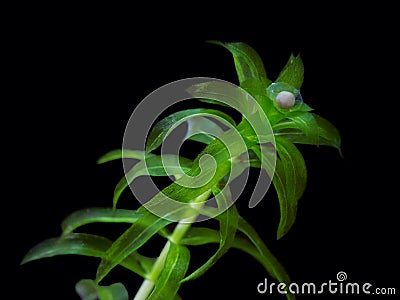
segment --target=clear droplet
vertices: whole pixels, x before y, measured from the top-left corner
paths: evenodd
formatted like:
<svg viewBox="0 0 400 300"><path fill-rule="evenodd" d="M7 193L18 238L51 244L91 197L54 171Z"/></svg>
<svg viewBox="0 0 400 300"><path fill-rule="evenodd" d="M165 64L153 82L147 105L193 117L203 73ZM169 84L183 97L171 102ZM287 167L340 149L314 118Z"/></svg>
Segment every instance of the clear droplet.
<svg viewBox="0 0 400 300"><path fill-rule="evenodd" d="M295 96L295 100L298 101L303 101L302 97L299 90L288 84L284 82L275 82L268 86L266 90L267 94L267 96L273 100L275 100L277 95L281 92L284 91L290 92L294 94Z"/></svg>

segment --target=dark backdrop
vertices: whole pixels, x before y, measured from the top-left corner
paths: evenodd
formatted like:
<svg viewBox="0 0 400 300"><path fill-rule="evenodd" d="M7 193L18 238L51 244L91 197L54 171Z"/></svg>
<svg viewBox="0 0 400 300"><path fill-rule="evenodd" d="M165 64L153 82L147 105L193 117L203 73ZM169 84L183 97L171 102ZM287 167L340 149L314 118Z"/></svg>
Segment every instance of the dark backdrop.
<svg viewBox="0 0 400 300"><path fill-rule="evenodd" d="M246 42L259 52L271 80L275 78L292 53L301 54L305 67L305 78L302 90L303 100L338 127L343 139L343 159L333 148L300 146L306 161L309 175L307 189L299 204L297 221L288 235L277 242L275 236L279 218L279 210L273 189L256 209L248 209L245 199L238 203L240 211L258 231L266 243L284 265L295 282L322 282L335 279L339 270L347 273L348 281L372 283L378 287L399 287L390 272L399 263L396 248L397 235L396 208L397 157L394 144L397 130L395 111L398 94L395 82L390 82L394 48L385 33L391 24L375 22L371 12L354 16L354 12L338 9L328 16L331 7L307 17L290 10L267 12L251 19L251 10L246 21L237 16L218 23L219 15L210 13L200 18L189 14L159 17L137 9L111 12L106 6L100 9L55 9L48 12L37 7L20 9L10 27L16 30L9 42L11 67L9 74L12 90L9 101L15 105L13 118L4 129L14 128L7 160L12 161L12 189L12 209L5 212L17 216L6 228L12 251L13 287L14 298L75 299L74 285L80 278L93 278L99 261L93 258L70 256L50 258L19 266L20 260L29 249L44 239L57 236L61 233L60 222L68 214L80 208L111 205L114 186L123 174L120 161L98 166L95 161L107 151L121 147L125 125L136 104L156 88L182 78L201 76L215 77L237 83L232 57L224 48L204 42L209 39ZM218 293L226 293L226 299L245 295L246 300L268 298L257 294L256 287L267 275L261 266L245 254L232 249L203 277L183 285L181 293L184 299L212 298ZM109 281L122 281L128 286L132 295L141 282L140 278L118 267L111 272ZM193 250L193 264L199 264L215 249L206 247L203 253L198 249ZM98 230L116 236L123 228L99 226ZM148 251L158 253L160 245L155 243ZM128 207L137 207L132 199L123 203ZM137 17L143 14L147 16L138 22Z"/></svg>

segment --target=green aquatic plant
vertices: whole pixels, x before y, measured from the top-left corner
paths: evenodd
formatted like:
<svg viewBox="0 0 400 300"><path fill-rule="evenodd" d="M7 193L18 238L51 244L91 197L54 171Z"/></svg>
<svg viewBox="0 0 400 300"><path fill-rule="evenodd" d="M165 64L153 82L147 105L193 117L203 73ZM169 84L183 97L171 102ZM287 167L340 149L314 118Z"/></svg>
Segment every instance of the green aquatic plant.
<svg viewBox="0 0 400 300"><path fill-rule="evenodd" d="M232 54L240 85L235 91L220 89L219 81L199 82L186 90L197 100L215 108L200 108L178 111L157 122L148 133L145 150L119 149L107 153L98 160L99 164L121 159L132 162L114 191L113 205L108 208L92 208L80 210L63 219L61 236L46 240L31 249L22 260L22 264L39 259L58 255L75 254L101 258L95 279L83 279L76 284L76 290L82 299L129 299L128 291L122 283L102 285L102 281L113 268L121 265L144 279L134 299L180 299L178 293L181 285L204 274L231 248L239 249L255 258L277 282L289 284L291 279L284 268L267 247L256 231L239 213L232 195L230 183L250 167L263 170L276 190L280 209L280 220L277 232L278 239L284 236L295 222L298 201L302 196L306 186L307 174L305 161L296 144L304 144L328 146L340 149L340 136L337 130L330 122L316 114L303 100L300 91L303 82L304 68L300 55L291 55L274 82L268 78L262 60L255 50L245 43L225 43L211 40L211 43L225 47ZM175 181L160 191L151 199L134 210L117 208L120 195L140 176L171 176ZM204 146L194 160L177 155L158 153L159 149L176 127L184 123L188 124L186 137ZM121 236L113 241L103 236L80 232L81 226L95 222L116 223L128 223L128 228ZM211 243L219 244L218 250L202 265L188 275L192 248ZM165 239L165 245L158 257L148 257L142 251L143 247L155 234ZM239 124L224 110L229 105L243 114ZM211 116L231 129L226 130L209 120ZM167 198L176 200L179 205L166 207ZM209 219L218 221L219 229L208 225ZM249 206L254 207L260 199L250 200ZM214 206L204 204L211 198L215 200ZM289 291L286 295L288 299L296 299ZM269 184L260 187L266 192ZM197 222L200 216L204 217L204 222Z"/></svg>

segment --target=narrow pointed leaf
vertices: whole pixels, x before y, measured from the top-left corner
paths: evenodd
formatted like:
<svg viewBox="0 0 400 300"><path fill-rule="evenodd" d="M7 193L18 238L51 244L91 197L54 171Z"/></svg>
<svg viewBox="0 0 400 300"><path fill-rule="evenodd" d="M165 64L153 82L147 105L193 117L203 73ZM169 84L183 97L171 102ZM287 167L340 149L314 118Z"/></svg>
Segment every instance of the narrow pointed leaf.
<svg viewBox="0 0 400 300"><path fill-rule="evenodd" d="M224 103L213 99L203 98L199 98L196 100L198 100L205 103L213 104L222 106L226 107L230 107L230 106Z"/></svg>
<svg viewBox="0 0 400 300"><path fill-rule="evenodd" d="M196 118L191 118L186 121L188 126L187 132L185 137L191 140L196 141L203 143L208 144L213 141L217 137L223 135L223 130L219 125L208 118L204 117L194 117Z"/></svg>
<svg viewBox="0 0 400 300"><path fill-rule="evenodd" d="M308 112L304 112L298 114L294 116L289 116L288 118L292 120L296 125L299 130L304 133L305 136L307 137L311 144L315 145L319 145L319 129L318 124L313 114Z"/></svg>
<svg viewBox="0 0 400 300"><path fill-rule="evenodd" d="M251 236L251 238L247 238L237 233L231 247L237 249L249 254L259 262L271 276L281 282L290 283L290 279L284 268L265 245L255 231L250 225L241 218L241 224L239 230L245 231L246 236ZM180 240L182 245L194 246L203 245L211 243L220 243L220 235L218 231L213 229L200 227L191 227L184 239ZM287 294L287 299L294 300L295 296L291 294Z"/></svg>
<svg viewBox="0 0 400 300"><path fill-rule="evenodd" d="M277 235L278 239L284 236L289 230L295 221L297 210L297 204L305 189L307 178L307 172L305 163L302 155L298 149L290 142L283 138L278 136L276 139L276 146L279 157L276 162L276 167L273 182L276 189L280 204L281 217Z"/></svg>
<svg viewBox="0 0 400 300"><path fill-rule="evenodd" d="M97 257L101 257L111 244L111 242L106 238L89 234L79 233L71 233L71 234L58 238L51 238L43 241L34 247L26 254L21 263L22 264L38 259L60 255L69 254L76 254Z"/></svg>
<svg viewBox="0 0 400 300"><path fill-rule="evenodd" d="M184 245L188 245L193 246L202 245L210 243L220 243L221 238L221 234L216 230L208 228L202 227L191 227L188 231L184 238L181 240L181 244Z"/></svg>
<svg viewBox="0 0 400 300"><path fill-rule="evenodd" d="M144 151L135 150L123 149L117 149L109 152L105 154L98 159L97 163L100 164L110 161L125 158L135 159L142 160L144 159L146 155Z"/></svg>
<svg viewBox="0 0 400 300"><path fill-rule="evenodd" d="M203 134L199 134L193 135L191 136L190 140L199 142L207 145L208 144L212 142L212 141L216 138L210 135L206 134L201 133Z"/></svg>
<svg viewBox="0 0 400 300"><path fill-rule="evenodd" d="M235 237L238 221L239 216L236 207L232 203L231 195L229 190L227 187L224 191L214 188L213 191L215 197L219 208L230 207L217 217L219 221L220 231L220 242L219 247L215 254L211 257L201 266L184 279L183 282L195 279L201 276L215 264L229 249L232 245L233 241Z"/></svg>
<svg viewBox="0 0 400 300"><path fill-rule="evenodd" d="M234 58L234 62L240 85L247 80L253 78L257 78L262 82L262 86L266 88L270 82L268 78L265 70L264 65L260 57L256 51L246 43L238 42L240 43L225 43L218 41L208 41L211 43L219 45L224 47L230 51Z"/></svg>
<svg viewBox="0 0 400 300"><path fill-rule="evenodd" d="M262 108L265 113L266 113L269 121L272 115L277 113L276 112L275 105L273 105L273 101L266 94L266 90L265 85L260 79L253 77L254 78L247 79L243 82L241 83L240 87L247 91L248 93L254 97L254 98Z"/></svg>
<svg viewBox="0 0 400 300"><path fill-rule="evenodd" d="M324 141L325 145L328 145L337 148L340 152L341 142L341 137L338 130L337 129L333 124L324 118L316 114L312 114L317 122L319 135Z"/></svg>
<svg viewBox="0 0 400 300"><path fill-rule="evenodd" d="M102 258L112 244L112 242L106 238L99 236L90 234L78 233L70 233L70 234L57 238L51 238L44 241L35 246L26 254L21 263L22 264L35 260L61 255L81 255ZM130 254L132 255L126 257L120 264L143 277L146 275L138 263L140 261L140 257L135 253Z"/></svg>
<svg viewBox="0 0 400 300"><path fill-rule="evenodd" d="M146 151L150 152L158 148L162 144L164 140L172 130L187 120L194 117L199 116L216 116L226 120L233 125L235 125L234 120L228 115L218 110L210 109L199 108L197 109L190 109L182 111L177 112L170 115L158 122L153 128L149 134L148 138L146 142Z"/></svg>
<svg viewBox="0 0 400 300"><path fill-rule="evenodd" d="M291 85L297 89L301 89L300 88L303 82L304 76L304 66L301 58L300 55L294 56L292 54L289 59L289 60L278 76L277 80L275 81L280 82L284 82Z"/></svg>
<svg viewBox="0 0 400 300"><path fill-rule="evenodd" d="M140 253L134 252L138 262L146 274L148 274L151 270L156 260L156 258L154 257L149 257L138 254Z"/></svg>
<svg viewBox="0 0 400 300"><path fill-rule="evenodd" d="M141 161L134 165L118 183L115 188L114 192L113 201L113 207L115 208L122 192L137 178L141 176L166 176L170 174L176 175L183 174L189 171L192 167L193 162L186 158L170 154L160 156L152 155L144 160Z"/></svg>
<svg viewBox="0 0 400 300"><path fill-rule="evenodd" d="M242 146L231 137L235 137L233 133L234 131L228 130L224 135L225 143L222 143L220 139L213 140L198 156L194 161L192 169L188 172L188 176L180 178L175 182L168 186L146 203L146 207L153 209L153 211L159 207L164 211L165 201L165 196L183 203L187 203L208 192L231 171L231 163L229 159L230 155L226 148L225 144L230 142L234 145L229 149L236 148L236 151L233 155L233 149L230 153L234 156L239 155L242 150ZM206 154L214 158L209 160L215 162L216 166L215 170L207 166L207 162L204 163L204 169L201 174L208 179L210 174L212 177L204 184L203 176L198 176L201 170L198 162L199 162L200 157L204 157ZM186 186L193 186L190 188L184 186ZM175 217L178 214L173 213Z"/></svg>
<svg viewBox="0 0 400 300"><path fill-rule="evenodd" d="M287 121L279 123L274 125L275 134L281 136L285 138L293 143L315 145L321 145L333 147L337 149L341 153L341 138L339 133L336 127L331 123L325 119L316 114L312 113L315 122L309 123L309 127L308 130L318 134L318 140L315 144L315 137L310 137L310 135L306 135L303 130L300 130L298 124L292 121Z"/></svg>
<svg viewBox="0 0 400 300"><path fill-rule="evenodd" d="M264 85L262 81L259 78L255 77L251 77L242 82L240 86L242 88L245 90L254 97L254 96L259 95L264 95L266 94L266 90Z"/></svg>
<svg viewBox="0 0 400 300"><path fill-rule="evenodd" d="M270 178L273 178L276 164L275 160L276 160L280 159L276 157L276 153L265 145L255 145L251 147L251 150L258 159L259 161L260 167L262 167ZM264 151L260 150L264 147Z"/></svg>
<svg viewBox="0 0 400 300"><path fill-rule="evenodd" d="M184 205L170 206L165 200L165 195L169 196L173 199L177 198L187 202L203 195L210 195L204 192L211 189L207 186L197 189L183 188L179 186L176 188L175 184L171 184L146 203L146 207L142 206L136 211L140 214L143 214L140 219L136 222L118 238L106 252L97 270L96 281L99 282L117 265L132 253L138 249L153 236L161 231L174 220L180 220L192 216L198 212L189 205ZM158 212L158 216L150 212L149 210ZM208 184L213 185L213 180ZM225 175L225 168L223 172Z"/></svg>
<svg viewBox="0 0 400 300"><path fill-rule="evenodd" d="M289 205L288 200L288 195L286 187L286 175L280 158L276 158L275 167L268 163L270 160L263 158L263 162L266 162L260 166L268 173L273 175L273 184L277 193L279 202L280 210L280 223L286 223L286 219L288 214ZM265 147L263 146L254 146L252 149L261 161L262 154L259 147Z"/></svg>
<svg viewBox="0 0 400 300"><path fill-rule="evenodd" d="M170 243L168 254L165 261L164 267L158 280L157 281L153 291L150 295L148 299L150 300L163 299L172 299L176 296L178 291L181 284L181 281L184 277L187 271L189 265L190 257L190 252L185 246L172 243Z"/></svg>
<svg viewBox="0 0 400 300"><path fill-rule="evenodd" d="M291 209L292 207L289 202L289 194L293 197L293 193L288 192L286 185L286 173L283 165L280 159L277 159L276 162L275 171L273 179L273 184L277 194L279 203L280 213L280 220L278 228L278 232L282 231L281 227L285 227L286 224L295 222L293 220L288 222L288 217L295 215L296 212L293 212ZM278 240L280 237L278 233Z"/></svg>
<svg viewBox="0 0 400 300"><path fill-rule="evenodd" d="M104 208L88 208L74 212L65 218L62 223L63 235L68 234L77 228L86 224L99 222L118 223L133 223L137 221L142 215L133 210L120 209Z"/></svg>
<svg viewBox="0 0 400 300"><path fill-rule="evenodd" d="M263 265L267 270L270 275L277 280L286 284L286 288L290 284L291 280L285 269L267 247L254 229L247 221L240 217L238 224L238 230L244 233L249 239L255 247L261 257L261 261ZM288 299L292 300L295 299L295 296L288 292L286 295Z"/></svg>
<svg viewBox="0 0 400 300"><path fill-rule="evenodd" d="M277 157L275 166L269 164L270 160L264 158L262 167L270 176L273 175L272 181L277 193L280 209L280 221L277 235L278 239L285 235L293 224L295 220L297 211L297 202L302 195L306 186L307 173L305 163L301 153L291 142L280 136L276 136L276 147L279 157ZM263 145L261 146L255 146L251 148L261 161L262 154L259 147L266 147Z"/></svg>
<svg viewBox="0 0 400 300"><path fill-rule="evenodd" d="M275 136L277 134L279 135L281 131L291 129L297 129L298 131L298 125L297 127L296 123L289 119L285 119L273 125L272 128L274 131Z"/></svg>
<svg viewBox="0 0 400 300"><path fill-rule="evenodd" d="M179 205L173 209L166 209L166 205L165 196L186 203L191 201L210 191L231 169L231 164L229 160L230 155L225 146L220 139L225 138L225 143L229 143L231 137L238 133L233 130L228 130L221 138L216 139L207 146L196 159L191 170L188 173L188 178L182 177L159 193L146 203L146 207L154 211L160 210L164 215L157 217L149 213L146 209L142 207L138 209L138 213L143 213L143 216L135 223L119 238L112 245L101 262L97 274L97 282L101 280L118 264L127 256L131 253L135 251L156 233L170 223L171 216L178 217L189 217L188 213L193 214L197 212L194 209L190 210L191 205ZM191 177L197 175L200 170L198 162L199 158L204 154L208 154L213 157L212 161L216 162L216 170L209 170L207 166L202 174L207 172L204 176L208 177L208 173L212 174L212 178L202 185L196 188L186 188L189 182L197 186L197 181L203 182L202 175L199 178ZM233 155L238 155L242 153L242 148L235 139L236 147L235 152L230 148Z"/></svg>
<svg viewBox="0 0 400 300"><path fill-rule="evenodd" d="M100 282L115 266L119 264L127 257L139 248L156 233L171 222L171 221L158 217L143 209L143 216L119 237L106 252L101 261L97 271L96 282Z"/></svg>

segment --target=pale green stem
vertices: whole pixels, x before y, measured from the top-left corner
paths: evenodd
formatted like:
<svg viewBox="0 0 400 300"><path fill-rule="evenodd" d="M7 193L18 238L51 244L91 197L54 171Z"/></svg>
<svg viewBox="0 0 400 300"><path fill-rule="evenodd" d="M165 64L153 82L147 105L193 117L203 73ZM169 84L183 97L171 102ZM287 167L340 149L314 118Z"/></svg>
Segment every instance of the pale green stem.
<svg viewBox="0 0 400 300"><path fill-rule="evenodd" d="M192 224L197 218L199 214L195 214L190 217L182 220L177 224L177 225L166 243L159 256L153 265L151 271L147 274L146 278L143 282L133 300L144 300L148 298L153 289L156 282L162 271L164 266L165 260L168 254L171 242L177 244L182 240L190 228ZM212 192L206 192L195 199L192 203L199 203L203 202L207 200L211 193Z"/></svg>

